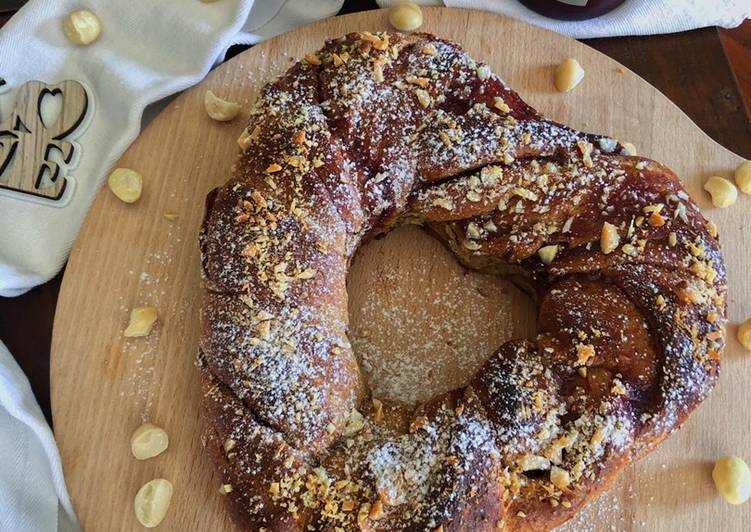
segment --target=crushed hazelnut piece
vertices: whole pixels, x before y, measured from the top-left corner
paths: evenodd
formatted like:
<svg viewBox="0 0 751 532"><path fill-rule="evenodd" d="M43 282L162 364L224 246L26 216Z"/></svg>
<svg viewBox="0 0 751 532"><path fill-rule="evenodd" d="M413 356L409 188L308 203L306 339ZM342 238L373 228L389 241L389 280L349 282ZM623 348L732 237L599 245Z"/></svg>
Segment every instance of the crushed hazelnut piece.
<svg viewBox="0 0 751 532"><path fill-rule="evenodd" d="M555 465L551 467L550 476L551 483L556 487L562 491L568 488L571 482L571 480L569 472Z"/></svg>
<svg viewBox="0 0 751 532"><path fill-rule="evenodd" d="M282 168L279 164L275 163L272 163L266 168L266 172L270 173L274 173L278 172L282 170Z"/></svg>
<svg viewBox="0 0 751 532"><path fill-rule="evenodd" d="M504 113L508 113L510 111L510 107L507 105L501 97L496 96L494 99L494 107Z"/></svg>
<svg viewBox="0 0 751 532"><path fill-rule="evenodd" d="M608 254L614 251L619 246L620 238L616 227L608 222L604 222L601 233L601 249L604 254Z"/></svg>
<svg viewBox="0 0 751 532"><path fill-rule="evenodd" d="M664 226L666 222L661 213L657 211L653 211L649 217L648 221L649 225L655 227L659 227Z"/></svg>
<svg viewBox="0 0 751 532"><path fill-rule="evenodd" d="M538 251L538 255L543 263L543 264L548 265L552 263L558 253L559 247L558 245L550 245L542 247Z"/></svg>
<svg viewBox="0 0 751 532"><path fill-rule="evenodd" d="M577 365L584 366L588 364L595 355L595 350L593 344L577 344L576 348L577 354Z"/></svg>
<svg viewBox="0 0 751 532"><path fill-rule="evenodd" d="M451 210L455 207L454 206L453 202L449 199L445 198L438 198L433 200L432 205L440 207L447 210Z"/></svg>
<svg viewBox="0 0 751 532"><path fill-rule="evenodd" d="M374 399L372 400L374 408L373 418L375 423L379 423L383 420L384 416L383 409L383 402L378 399Z"/></svg>
<svg viewBox="0 0 751 532"><path fill-rule="evenodd" d="M131 310L129 323L123 334L124 336L129 338L136 337L144 337L149 335L158 318L157 309L153 307L137 307Z"/></svg>
<svg viewBox="0 0 751 532"><path fill-rule="evenodd" d="M307 268L298 274L297 277L299 279L308 279L312 278L316 275L317 271L315 269L311 268Z"/></svg>
<svg viewBox="0 0 751 532"><path fill-rule="evenodd" d="M422 47L421 52L426 55L434 55L438 52L435 46L431 44L429 44Z"/></svg>
<svg viewBox="0 0 751 532"><path fill-rule="evenodd" d="M431 105L432 99L428 92L423 89L416 89L415 93L420 104L423 108L427 108Z"/></svg>
<svg viewBox="0 0 751 532"><path fill-rule="evenodd" d="M311 65L315 65L316 66L321 65L321 61L319 57L317 55L313 54L306 54L304 57L304 61L309 64Z"/></svg>
<svg viewBox="0 0 751 532"><path fill-rule="evenodd" d="M378 520L383 516L384 512L383 508L383 504L380 500L376 500L371 506L370 510L368 514L368 517L373 520Z"/></svg>

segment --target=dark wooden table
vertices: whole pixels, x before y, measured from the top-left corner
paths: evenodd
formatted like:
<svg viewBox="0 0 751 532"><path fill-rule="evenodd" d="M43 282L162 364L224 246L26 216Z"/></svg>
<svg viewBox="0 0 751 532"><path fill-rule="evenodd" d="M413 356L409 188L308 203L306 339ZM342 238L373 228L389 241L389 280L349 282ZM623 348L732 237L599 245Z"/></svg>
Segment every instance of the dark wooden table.
<svg viewBox="0 0 751 532"><path fill-rule="evenodd" d="M732 31L710 28L676 34L659 36L591 39L584 42L623 64L641 76L669 97L708 134L721 144L742 156L751 159L751 31L751 19ZM0 298L0 338L7 346L29 378L32 387L46 417L50 421L49 363L51 335L57 298L62 278L62 272L52 280L17 298ZM341 13L360 11L377 7L373 1L347 0ZM0 27L9 17L0 15Z"/></svg>

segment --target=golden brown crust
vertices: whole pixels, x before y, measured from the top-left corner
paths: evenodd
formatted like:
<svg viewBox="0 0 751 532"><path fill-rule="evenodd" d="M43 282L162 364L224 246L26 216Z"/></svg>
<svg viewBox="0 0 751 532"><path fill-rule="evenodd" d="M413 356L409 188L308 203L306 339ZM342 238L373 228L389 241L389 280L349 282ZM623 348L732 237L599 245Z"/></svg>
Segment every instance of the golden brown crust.
<svg viewBox="0 0 751 532"><path fill-rule="evenodd" d="M201 239L205 288L200 364L207 429L206 446L216 465L236 522L248 530L547 530L563 522L611 483L619 471L675 430L710 391L716 379L724 340L726 278L717 236L669 168L644 158L624 156L615 140L577 132L543 118L485 66L474 62L456 45L425 34L363 33L334 40L264 88L243 138L244 150L228 183L210 197ZM361 241L405 221L423 223L470 267L494 272L523 271L540 305L538 337L505 343L468 385L414 408L370 398L348 340L345 281L349 260Z"/></svg>

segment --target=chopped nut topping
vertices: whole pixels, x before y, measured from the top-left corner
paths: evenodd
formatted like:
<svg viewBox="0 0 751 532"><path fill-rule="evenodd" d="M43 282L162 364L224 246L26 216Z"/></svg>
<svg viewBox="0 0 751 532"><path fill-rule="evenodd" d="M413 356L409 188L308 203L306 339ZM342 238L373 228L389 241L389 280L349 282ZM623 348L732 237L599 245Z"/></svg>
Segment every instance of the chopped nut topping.
<svg viewBox="0 0 751 532"><path fill-rule="evenodd" d="M608 222L603 223L601 235L601 250L604 254L608 254L614 251L619 246L620 238L616 227Z"/></svg>
<svg viewBox="0 0 751 532"><path fill-rule="evenodd" d="M528 454L524 456L521 460L519 465L523 471L546 470L550 469L550 460L544 457L535 455Z"/></svg>
<svg viewBox="0 0 751 532"><path fill-rule="evenodd" d="M267 340L270 336L270 327L271 323L268 319L267 321L263 321L258 324L257 331L261 339Z"/></svg>
<svg viewBox="0 0 751 532"><path fill-rule="evenodd" d="M466 193L466 198L470 201L474 202L478 202L481 201L482 197L479 193L473 190L471 190Z"/></svg>
<svg viewBox="0 0 751 532"><path fill-rule="evenodd" d="M481 238L481 232L479 227L475 222L470 222L467 227L466 232L467 238L477 239Z"/></svg>
<svg viewBox="0 0 751 532"><path fill-rule="evenodd" d="M258 247L253 243L248 243L243 249L241 252L241 255L250 258L252 258L256 256L258 251Z"/></svg>
<svg viewBox="0 0 751 532"><path fill-rule="evenodd" d="M554 486L563 491L563 490L567 489L571 482L571 480L569 472L561 468L556 466L551 466L550 478L551 482Z"/></svg>
<svg viewBox="0 0 751 532"><path fill-rule="evenodd" d="M447 210L451 210L455 207L454 206L453 202L449 199L445 198L438 198L433 200L432 205L440 207Z"/></svg>
<svg viewBox="0 0 751 532"><path fill-rule="evenodd" d="M658 211L653 211L649 217L648 222L650 226L656 227L660 227L665 225L666 221Z"/></svg>
<svg viewBox="0 0 751 532"><path fill-rule="evenodd" d="M529 190L522 187L515 187L511 192L515 195L531 201L537 201L538 197L535 193Z"/></svg>
<svg viewBox="0 0 751 532"><path fill-rule="evenodd" d="M272 163L266 168L266 172L270 173L274 173L278 172L282 170L282 168L279 164L275 163Z"/></svg>
<svg viewBox="0 0 751 532"><path fill-rule="evenodd" d="M577 355L577 365L582 366L586 365L594 358L595 354L595 350L593 344L580 344L582 343L576 345Z"/></svg>
<svg viewBox="0 0 751 532"><path fill-rule="evenodd" d="M629 243L628 243L623 245L621 249L622 249L623 253L629 256L635 257L635 256L639 255L639 252L637 248L631 244Z"/></svg>
<svg viewBox="0 0 751 532"><path fill-rule="evenodd" d="M432 99L428 92L423 89L416 89L415 93L420 104L424 109L430 106L432 102Z"/></svg>
<svg viewBox="0 0 751 532"><path fill-rule="evenodd" d="M424 77L408 76L405 78L408 83L417 85L422 88L426 88L429 84L429 79Z"/></svg>
<svg viewBox="0 0 751 532"><path fill-rule="evenodd" d="M715 223L711 221L707 221L706 224L706 228L711 237L716 238L717 238L718 234L717 228Z"/></svg>
<svg viewBox="0 0 751 532"><path fill-rule="evenodd" d="M297 277L299 279L308 279L312 278L316 275L317 271L315 269L311 268L307 268L298 274Z"/></svg>
<svg viewBox="0 0 751 532"><path fill-rule="evenodd" d="M423 54L428 55L434 55L438 52L435 46L431 44L429 44L424 46L421 50Z"/></svg>
<svg viewBox="0 0 751 532"><path fill-rule="evenodd" d="M501 97L496 96L495 98L494 96L494 107L504 113L508 113L510 110L510 108L504 101Z"/></svg>
<svg viewBox="0 0 751 532"><path fill-rule="evenodd" d="M464 240L463 242L463 246L467 249L471 251L476 251L480 249L481 245L475 241L473 240Z"/></svg>
<svg viewBox="0 0 751 532"><path fill-rule="evenodd" d="M371 520L378 520L384 515L383 504L380 500L376 500L371 506L368 516Z"/></svg>
<svg viewBox="0 0 751 532"><path fill-rule="evenodd" d="M426 429L429 425L428 419L424 416L417 416L412 422L410 426L410 432L413 433L419 431L417 430L422 430Z"/></svg>
<svg viewBox="0 0 751 532"><path fill-rule="evenodd" d="M372 400L374 408L373 418L375 423L379 423L383 420L384 416L383 409L383 402L375 398Z"/></svg>
<svg viewBox="0 0 751 532"><path fill-rule="evenodd" d="M543 264L548 265L552 263L558 253L559 247L558 245L550 245L542 247L538 251L538 255L543 263Z"/></svg>
<svg viewBox="0 0 751 532"><path fill-rule="evenodd" d="M306 54L304 57L304 61L309 64L312 65L317 65L315 66L321 65L321 61L319 57L317 55L313 54Z"/></svg>
<svg viewBox="0 0 751 532"><path fill-rule="evenodd" d="M293 142L298 145L302 145L305 143L306 135L304 130L299 130L294 134L293 138Z"/></svg>
<svg viewBox="0 0 751 532"><path fill-rule="evenodd" d="M373 64L374 78L375 76L376 81L381 82L385 81L384 80L384 76L382 66L383 66L381 62L376 60ZM425 105L422 106L426 107Z"/></svg>

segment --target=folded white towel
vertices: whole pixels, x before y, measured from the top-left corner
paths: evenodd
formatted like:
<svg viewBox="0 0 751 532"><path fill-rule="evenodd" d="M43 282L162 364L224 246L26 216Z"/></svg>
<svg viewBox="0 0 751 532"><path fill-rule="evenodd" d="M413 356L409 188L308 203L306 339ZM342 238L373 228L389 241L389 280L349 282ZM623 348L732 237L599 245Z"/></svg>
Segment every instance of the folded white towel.
<svg viewBox="0 0 751 532"><path fill-rule="evenodd" d="M576 38L592 38L599 37L672 33L710 26L735 27L751 16L751 0L672 0L666 1L644 0L626 0L620 7L609 13L597 18L583 21L562 21L545 17L529 9L516 0L414 0L418 3L426 5L441 5L490 11L517 19ZM377 0L379 5L385 7L401 0Z"/></svg>
<svg viewBox="0 0 751 532"><path fill-rule="evenodd" d="M79 529L66 489L58 451L51 431L34 397L28 381L2 342L0 342L0 456L4 457L0 471L0 531L24 531L44 532L58 530L62 532L72 532Z"/></svg>

